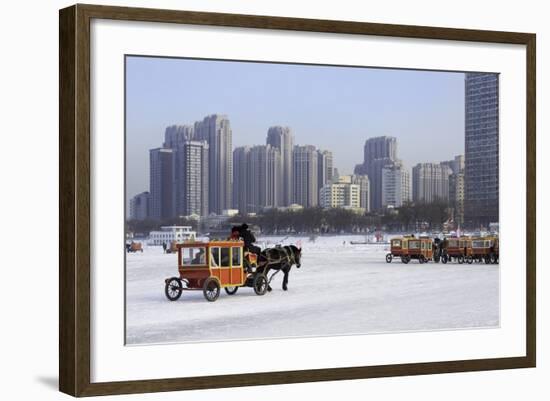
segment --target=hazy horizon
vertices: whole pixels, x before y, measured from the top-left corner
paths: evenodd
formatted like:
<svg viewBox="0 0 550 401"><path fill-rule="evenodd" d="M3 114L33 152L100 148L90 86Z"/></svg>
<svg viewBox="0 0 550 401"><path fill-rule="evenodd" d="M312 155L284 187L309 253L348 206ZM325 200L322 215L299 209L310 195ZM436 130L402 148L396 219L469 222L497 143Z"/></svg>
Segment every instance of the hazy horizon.
<svg viewBox="0 0 550 401"><path fill-rule="evenodd" d="M289 126L293 131L295 144L302 145L308 144L333 152L334 165L342 175L352 173L355 165L363 161L363 146L367 138L385 135L396 137L398 144L398 156L409 170L417 163L449 160L464 152L464 74L459 72L404 70L358 67L306 65L129 56L126 59L126 198L149 189L149 150L163 145L165 127L172 125L191 125L211 114L225 114L230 121L233 134L233 147L264 144L268 128L275 125Z"/></svg>

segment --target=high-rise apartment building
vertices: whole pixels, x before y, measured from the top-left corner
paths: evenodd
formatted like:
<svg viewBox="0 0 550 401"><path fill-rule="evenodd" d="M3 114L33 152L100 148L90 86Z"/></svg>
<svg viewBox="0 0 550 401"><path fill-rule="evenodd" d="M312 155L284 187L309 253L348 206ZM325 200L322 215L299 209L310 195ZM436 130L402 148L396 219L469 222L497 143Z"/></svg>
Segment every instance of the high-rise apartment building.
<svg viewBox="0 0 550 401"><path fill-rule="evenodd" d="M174 153L172 149L166 148L157 148L149 150L150 160L150 171L149 175L150 183L150 217L156 219L165 219L175 217L174 174Z"/></svg>
<svg viewBox="0 0 550 401"><path fill-rule="evenodd" d="M129 206L129 219L134 220L144 220L149 218L150 200L150 192L143 192L136 195L130 199Z"/></svg>
<svg viewBox="0 0 550 401"><path fill-rule="evenodd" d="M410 182L409 173L401 163L393 163L382 168L382 208L392 207L397 208L402 206L402 205L410 200Z"/></svg>
<svg viewBox="0 0 550 401"><path fill-rule="evenodd" d="M229 120L225 115L219 115L215 114L206 117L201 121L195 123L194 128L194 138L197 140L203 140L207 142L209 146L209 211L218 214L222 214L223 210L230 209L232 205L233 175L233 163L232 132Z"/></svg>
<svg viewBox="0 0 550 401"><path fill-rule="evenodd" d="M360 187L358 184L344 183L329 183L321 188L320 193L320 205L324 208L341 208L360 209Z"/></svg>
<svg viewBox="0 0 550 401"><path fill-rule="evenodd" d="M251 147L240 147L235 149L233 154L234 166L234 186L233 190L234 204L240 213L256 213L261 211L266 208L278 207L282 205L282 177L281 158L279 149L268 145L260 145Z"/></svg>
<svg viewBox="0 0 550 401"><path fill-rule="evenodd" d="M453 208L454 212L454 219L457 224L464 224L464 175L463 171L458 173L452 174L449 177L449 205Z"/></svg>
<svg viewBox="0 0 550 401"><path fill-rule="evenodd" d="M233 171L233 207L239 210L239 213L244 214L251 212L251 206L249 203L248 199L250 191L249 186L251 172L249 165L249 158L250 148L246 146L234 148L233 155L233 162L234 166Z"/></svg>
<svg viewBox="0 0 550 401"><path fill-rule="evenodd" d="M450 168L453 174L457 174L458 173L463 172L465 166L464 157L463 155L457 155L459 156L455 156L453 160L445 161L441 162L440 164L444 165Z"/></svg>
<svg viewBox="0 0 550 401"><path fill-rule="evenodd" d="M382 206L382 168L390 166L399 161L397 158L397 141L395 137L385 136L368 138L364 147L364 159L363 163L355 167L355 174L362 175L368 175L370 183L370 205L373 210L379 210Z"/></svg>
<svg viewBox="0 0 550 401"><path fill-rule="evenodd" d="M397 160L397 140L395 137L387 136L382 136L378 137L369 138L365 143L364 148L364 158L365 164L373 160L381 158L389 158L393 160Z"/></svg>
<svg viewBox="0 0 550 401"><path fill-rule="evenodd" d="M209 188L208 182L209 178L209 144L205 141L194 141L188 140L180 144L175 153L175 171L174 182L176 215L181 216L186 216L195 215L204 216L208 215L209 210L208 206L209 200L208 192Z"/></svg>
<svg viewBox="0 0 550 401"><path fill-rule="evenodd" d="M370 184L369 179L367 175L360 175L354 174L350 176L350 183L353 184L359 185L360 197L360 203L359 207L365 210L365 212L370 212Z"/></svg>
<svg viewBox="0 0 550 401"><path fill-rule="evenodd" d="M294 137L290 128L289 127L275 126L269 128L268 131L266 143L271 146L278 149L280 153L282 173L281 172L282 182L282 202L285 207L293 203L293 161Z"/></svg>
<svg viewBox="0 0 550 401"><path fill-rule="evenodd" d="M492 73L467 73L465 77L465 148L464 191L465 223L471 226L487 225L490 223L499 221L499 75Z"/></svg>
<svg viewBox="0 0 550 401"><path fill-rule="evenodd" d="M184 142L194 139L194 130L193 126L185 125L173 125L165 128L165 139L162 147L176 149L182 146Z"/></svg>
<svg viewBox="0 0 550 401"><path fill-rule="evenodd" d="M413 201L418 202L430 203L437 201L443 201L448 202L449 198L449 176L451 173L451 169L447 166L440 163L420 163L413 167L413 180Z"/></svg>
<svg viewBox="0 0 550 401"><path fill-rule="evenodd" d="M269 208L282 206L282 189L281 176L282 174L280 150L270 145L258 145L250 148L248 165L249 167L249 203L252 212L258 212L265 208Z"/></svg>
<svg viewBox="0 0 550 401"><path fill-rule="evenodd" d="M318 182L318 153L315 147L311 145L294 146L293 155L293 166L294 202L305 207L313 207L318 206L318 197L319 193Z"/></svg>
<svg viewBox="0 0 550 401"><path fill-rule="evenodd" d="M333 178L333 156L331 151L323 150L318 150L318 187L321 188L329 183L331 183Z"/></svg>

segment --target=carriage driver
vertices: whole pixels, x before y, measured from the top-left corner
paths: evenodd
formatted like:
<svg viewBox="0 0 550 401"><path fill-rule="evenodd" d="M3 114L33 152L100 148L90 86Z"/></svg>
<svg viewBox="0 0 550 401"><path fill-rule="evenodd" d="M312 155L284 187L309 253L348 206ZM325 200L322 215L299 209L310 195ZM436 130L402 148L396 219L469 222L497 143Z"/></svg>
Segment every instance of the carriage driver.
<svg viewBox="0 0 550 401"><path fill-rule="evenodd" d="M261 248L255 245L256 239L252 232L249 230L249 226L245 222L241 225L232 227L231 239L239 238L239 237L243 239L244 245L244 250L252 253L256 254L259 259L261 252Z"/></svg>

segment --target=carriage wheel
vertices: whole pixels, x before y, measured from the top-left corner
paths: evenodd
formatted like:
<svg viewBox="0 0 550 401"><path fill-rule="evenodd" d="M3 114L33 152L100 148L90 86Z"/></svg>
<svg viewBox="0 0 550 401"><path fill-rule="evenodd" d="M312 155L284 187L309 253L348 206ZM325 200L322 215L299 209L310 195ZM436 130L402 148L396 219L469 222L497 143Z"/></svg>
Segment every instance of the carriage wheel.
<svg viewBox="0 0 550 401"><path fill-rule="evenodd" d="M402 263L407 264L408 264L410 260L410 256L406 255L407 256L402 256L401 259Z"/></svg>
<svg viewBox="0 0 550 401"><path fill-rule="evenodd" d="M465 260L464 258L465 257L461 255L459 256L458 257L458 262L459 264L463 264Z"/></svg>
<svg viewBox="0 0 550 401"><path fill-rule="evenodd" d="M468 256L466 259L466 261L468 264L472 264L473 262L473 258L472 256Z"/></svg>
<svg viewBox="0 0 550 401"><path fill-rule="evenodd" d="M391 263L393 258L392 254L390 253L389 252L386 256L386 261L387 263Z"/></svg>
<svg viewBox="0 0 550 401"><path fill-rule="evenodd" d="M264 295L267 291L268 287L268 283L267 278L264 274L257 274L254 278L253 282L253 286L254 290L257 295Z"/></svg>
<svg viewBox="0 0 550 401"><path fill-rule="evenodd" d="M491 257L491 263L495 264L498 263L498 258L496 254L492 254Z"/></svg>
<svg viewBox="0 0 550 401"><path fill-rule="evenodd" d="M440 260L441 260L442 263L445 264L447 263L447 257L446 255L442 255Z"/></svg>
<svg viewBox="0 0 550 401"><path fill-rule="evenodd" d="M182 283L180 279L175 277L166 281L165 288L165 294L167 298L171 301L175 301L179 299L182 295L183 289Z"/></svg>
<svg viewBox="0 0 550 401"><path fill-rule="evenodd" d="M237 286L233 287L226 287L224 288L225 292L229 295L233 295L237 292L238 288Z"/></svg>
<svg viewBox="0 0 550 401"><path fill-rule="evenodd" d="M209 302L213 302L216 301L220 294L220 286L217 280L211 277L210 277L205 280L203 287L203 292L204 296Z"/></svg>
<svg viewBox="0 0 550 401"><path fill-rule="evenodd" d="M425 259L424 255L419 255L419 263L421 264L426 263L426 259Z"/></svg>
<svg viewBox="0 0 550 401"><path fill-rule="evenodd" d="M486 255L484 258L485 265L486 264L490 264L491 262L491 257L490 255Z"/></svg>

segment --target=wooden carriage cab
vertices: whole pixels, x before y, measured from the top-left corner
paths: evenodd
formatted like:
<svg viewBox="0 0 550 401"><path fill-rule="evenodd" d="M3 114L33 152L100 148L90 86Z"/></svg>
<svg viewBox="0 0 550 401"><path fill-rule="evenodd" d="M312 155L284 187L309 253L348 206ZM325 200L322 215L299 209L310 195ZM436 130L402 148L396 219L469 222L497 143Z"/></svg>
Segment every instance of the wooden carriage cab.
<svg viewBox="0 0 550 401"><path fill-rule="evenodd" d="M220 287L230 287L243 285L246 278L243 267L243 249L244 243L240 241L227 240L229 241L218 241L202 242L196 241L183 243L177 245L178 253L178 269L181 280L187 280L189 288L201 288L205 280L210 277L215 277L219 281Z"/></svg>
<svg viewBox="0 0 550 401"><path fill-rule="evenodd" d="M433 240L430 238L420 238L416 239L408 239L408 255L413 257L423 255L427 259L431 259L433 255Z"/></svg>
<svg viewBox="0 0 550 401"><path fill-rule="evenodd" d="M407 239L403 238L392 238L390 242L390 251L393 256L400 256L403 254L403 250L407 250Z"/></svg>

